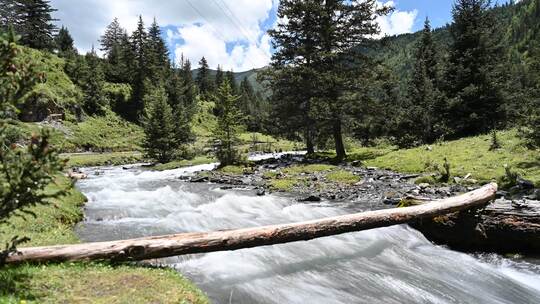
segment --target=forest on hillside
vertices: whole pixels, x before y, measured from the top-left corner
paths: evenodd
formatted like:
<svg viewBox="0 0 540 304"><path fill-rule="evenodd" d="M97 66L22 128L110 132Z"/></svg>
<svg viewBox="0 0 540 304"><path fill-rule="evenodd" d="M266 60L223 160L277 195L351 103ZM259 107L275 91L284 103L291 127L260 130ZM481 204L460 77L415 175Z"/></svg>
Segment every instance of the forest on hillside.
<svg viewBox="0 0 540 304"><path fill-rule="evenodd" d="M188 60L172 61L157 19L147 28L140 17L135 31L129 34L116 19L112 20L100 39L101 58L95 50L79 55L67 27L56 28L51 14L54 10L47 1L32 1L32 5L22 1L8 0L2 9L1 28L5 31L12 29L20 38L24 56L43 63L40 68L54 70L57 66L63 70L51 79L43 80L17 103L19 118L25 121L41 121L51 114L63 114L68 120L81 121L90 116L100 116L110 112L141 125L158 125L152 118L152 113L166 119L164 128L175 131L167 147L185 152L164 157L163 161L187 155L183 146L195 139L192 131L194 116L203 104L210 103L211 115L218 118L223 111L217 93L223 82L230 85L230 96L238 99L235 105L242 117L240 124L244 129L304 141L309 152L334 146L341 158L345 153L343 137L357 139L367 146L384 139L401 147L411 147L446 139L452 139L517 127L531 146L538 145L539 59L539 1L532 0L493 6L487 1L457 1L453 9L453 22L442 28L432 29L427 18L424 30L417 33L383 38L379 40L367 39L366 31L375 35L379 30L371 22L362 27L348 26L332 19L305 17L319 14L320 7L291 3L280 5L279 16L288 16L291 21L270 32L278 51L274 54L271 67L244 73L241 79L233 71L211 70L204 56L195 66ZM318 29L334 22L336 28L347 32L348 39L335 32L325 41ZM349 10L348 4L337 3L334 12L339 7ZM373 13L387 14L391 7ZM358 12L351 9L351 17ZM328 49L320 49L326 42ZM373 9L367 4L364 10Z"/></svg>

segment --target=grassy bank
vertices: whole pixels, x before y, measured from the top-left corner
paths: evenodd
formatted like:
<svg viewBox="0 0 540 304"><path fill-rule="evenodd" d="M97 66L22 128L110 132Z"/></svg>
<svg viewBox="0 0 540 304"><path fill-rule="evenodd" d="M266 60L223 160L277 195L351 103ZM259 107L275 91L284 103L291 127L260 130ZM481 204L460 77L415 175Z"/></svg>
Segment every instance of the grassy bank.
<svg viewBox="0 0 540 304"><path fill-rule="evenodd" d="M65 263L37 266L30 265L12 266L0 270L0 303L208 303L206 297L193 285L173 270L121 264L115 265L107 263ZM3 226L0 235L0 240L6 240L15 235L31 237L31 241L24 246L34 246L75 243L80 242L73 231L73 226L82 219L82 207L86 199L77 189L72 189L67 196L48 205L35 207L33 211L39 216L35 219L29 217L27 222L19 218L13 218L10 226ZM69 181L64 178L59 178L56 186L49 187L48 191L53 191L57 188L69 186Z"/></svg>
<svg viewBox="0 0 540 304"><path fill-rule="evenodd" d="M355 148L349 151L348 161L361 160L364 165L388 169L399 172L412 173L422 173L429 174L438 172L437 168L441 168L446 157L451 167L451 175L461 177L471 173L471 178L476 180L480 183L498 179L505 174L504 165L508 165L523 177L532 181L540 187L540 151L527 149L518 137L515 130L501 131L497 133L502 148L490 151L491 135L485 135L444 142L410 149L403 149L399 150L391 147L379 147Z"/></svg>
<svg viewBox="0 0 540 304"><path fill-rule="evenodd" d="M144 161L142 152L135 151L130 152L119 152L97 153L68 153L60 155L69 162L66 164L70 167L90 167L94 166L115 165L131 164L140 162Z"/></svg>

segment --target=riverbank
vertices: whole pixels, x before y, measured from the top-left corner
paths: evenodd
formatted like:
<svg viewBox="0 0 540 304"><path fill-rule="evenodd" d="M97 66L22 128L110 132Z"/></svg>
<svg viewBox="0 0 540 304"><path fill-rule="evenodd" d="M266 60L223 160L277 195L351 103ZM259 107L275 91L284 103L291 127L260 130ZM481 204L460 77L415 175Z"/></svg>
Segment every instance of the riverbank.
<svg viewBox="0 0 540 304"><path fill-rule="evenodd" d="M128 264L96 263L63 263L59 264L10 266L0 271L0 303L157 303L208 303L206 296L191 283L170 268L153 268ZM72 229L83 217L82 209L86 199L77 189L72 188L68 195L47 205L34 207L32 210L38 215L35 219L28 215L27 222L18 217L11 220L12 226L2 226L1 239L7 239L15 235L31 237L31 241L23 246L34 246L78 243L79 239ZM55 187L49 187L48 191L54 191L60 187L69 187L69 180L60 176Z"/></svg>

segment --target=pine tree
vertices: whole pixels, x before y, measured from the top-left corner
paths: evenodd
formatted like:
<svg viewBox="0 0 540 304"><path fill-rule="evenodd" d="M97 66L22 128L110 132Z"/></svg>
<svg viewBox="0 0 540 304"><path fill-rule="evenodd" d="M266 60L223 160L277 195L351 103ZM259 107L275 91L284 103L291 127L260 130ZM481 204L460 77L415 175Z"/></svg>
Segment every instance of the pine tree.
<svg viewBox="0 0 540 304"><path fill-rule="evenodd" d="M149 73L149 77L154 85L157 85L163 82L169 76L169 72L171 64L169 58L169 53L165 42L161 36L161 30L155 18L148 31L147 48L147 62Z"/></svg>
<svg viewBox="0 0 540 304"><path fill-rule="evenodd" d="M218 88L220 87L223 82L225 78L225 76L223 70L219 64L216 71L215 80L215 87Z"/></svg>
<svg viewBox="0 0 540 304"><path fill-rule="evenodd" d="M216 149L216 156L220 162L220 167L236 164L244 160L237 147L240 142L239 137L238 137L241 130L242 115L238 107L238 101L239 97L232 94L231 86L227 80L225 80L222 85L218 88L214 98L220 109L221 114L217 119L217 126L213 131L213 136L217 144Z"/></svg>
<svg viewBox="0 0 540 304"><path fill-rule="evenodd" d="M101 48L99 49L104 52L107 58L113 50L117 45L121 44L125 31L121 26L117 18L113 18L115 19L106 27L105 32L100 39Z"/></svg>
<svg viewBox="0 0 540 304"><path fill-rule="evenodd" d="M453 22L450 28L450 33L453 40L450 51L446 74L447 83L446 92L449 98L449 109L446 119L454 137L461 137L486 132L502 123L504 116L503 100L501 96L495 71L498 64L499 50L495 38L500 36L494 21L488 10L490 6L490 0L458 0L455 4L452 11L453 17Z"/></svg>
<svg viewBox="0 0 540 304"><path fill-rule="evenodd" d="M438 73L438 63L436 46L433 40L429 19L426 18L422 35L416 46L411 80L409 81L408 90L407 106L405 110L402 114L399 129L403 131L403 138L400 139L400 146L413 146L416 144L432 142L441 135L440 125L443 118L440 97L441 93L438 89L439 80Z"/></svg>
<svg viewBox="0 0 540 304"><path fill-rule="evenodd" d="M128 111L128 116L131 120L136 121L144 108L144 104L143 99L146 94L146 81L148 76L147 55L147 49L146 47L148 38L141 15L139 17L137 28L130 37L131 46L131 50L134 57L133 64L133 77L131 85L132 87L132 100L130 108Z"/></svg>
<svg viewBox="0 0 540 304"><path fill-rule="evenodd" d="M9 28L17 29L17 27L20 23L20 16L17 14L20 10L19 5L20 7L20 1L16 0L4 0L0 6L0 31L8 32Z"/></svg>
<svg viewBox="0 0 540 304"><path fill-rule="evenodd" d="M71 35L66 27L62 26L57 35L55 38L56 50L57 50L59 55L63 57L71 57L77 54L77 51L74 45L74 41Z"/></svg>
<svg viewBox="0 0 540 304"><path fill-rule="evenodd" d="M321 2L295 1L281 1L277 17L287 18L288 22L278 24L277 30L269 31L278 50L273 57L274 66L293 65L298 68L297 76L289 79L305 78L299 75L305 74L309 80L311 88L307 94L310 101L309 112L314 108L318 120L325 124L324 129L328 130L334 141L337 159L343 159L346 155L343 139L343 125L346 120L349 99L343 99L344 94L353 90L357 80L367 71L370 65L367 57L363 54L354 50L368 46L374 35L379 34L379 27L376 18L389 12L389 7L380 7L376 0L357 1L335 0Z"/></svg>
<svg viewBox="0 0 540 304"><path fill-rule="evenodd" d="M86 54L85 59L88 68L87 73L81 82L81 87L83 91L83 104L85 111L89 114L102 114L105 112L107 105L107 100L104 93L104 75L101 64L100 59L93 48L90 52Z"/></svg>
<svg viewBox="0 0 540 304"><path fill-rule="evenodd" d="M226 72L225 77L225 78L229 83L231 87L231 92L232 90L233 95L238 95L238 88L234 74L235 73L231 70L230 70Z"/></svg>
<svg viewBox="0 0 540 304"><path fill-rule="evenodd" d="M209 97L213 90L213 87L211 83L209 67L207 61L204 56L202 57L199 63L199 67L197 73L196 79L196 83L199 89L200 94L204 97Z"/></svg>
<svg viewBox="0 0 540 304"><path fill-rule="evenodd" d="M64 195L67 191L45 191L46 187L53 182L56 176L63 170L64 162L60 160L59 154L49 143L50 136L47 131L42 131L40 135L35 135L21 142L28 142L23 148L14 148L20 144L8 136L12 127L9 117L20 98L30 91L43 75L39 75L34 62L20 58L21 50L17 44L17 38L12 30L5 34L0 34L0 186L0 225L9 225L9 221L17 217L28 220L24 215L41 216L32 212L30 207L46 204L52 199ZM5 259L10 255L16 253L16 247L30 239L24 236L8 236L8 239L4 239L5 234L1 234L0 241L3 245L0 251L0 267L4 266Z"/></svg>
<svg viewBox="0 0 540 304"><path fill-rule="evenodd" d="M32 48L46 50L52 50L54 47L54 37L57 29L53 22L57 20L52 18L51 14L57 10L50 7L50 1L46 0L25 0L20 2L17 13L19 21L16 28L21 37L21 43Z"/></svg>
<svg viewBox="0 0 540 304"><path fill-rule="evenodd" d="M162 163L170 162L173 159L178 147L178 142L175 136L175 123L172 109L167 101L167 94L163 88L158 88L153 90L145 96L145 108L144 123L145 139L143 145L146 155Z"/></svg>

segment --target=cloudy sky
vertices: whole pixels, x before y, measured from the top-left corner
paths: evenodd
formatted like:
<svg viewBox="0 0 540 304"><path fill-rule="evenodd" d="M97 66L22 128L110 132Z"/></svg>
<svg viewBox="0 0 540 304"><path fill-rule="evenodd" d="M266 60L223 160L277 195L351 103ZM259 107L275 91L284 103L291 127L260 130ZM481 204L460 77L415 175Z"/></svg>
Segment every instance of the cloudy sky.
<svg viewBox="0 0 540 304"><path fill-rule="evenodd" d="M196 64L203 55L208 59L211 69L220 64L227 70L242 71L264 66L269 62L272 50L269 38L265 32L276 24L276 11L280 0L120 0L51 0L51 5L58 10L54 16L60 20L58 24L67 26L74 38L78 50L85 53L94 45L98 46L98 40L107 25L116 17L127 30L131 31L135 28L138 16L142 13L145 24L149 25L155 16L161 27L172 56L179 58L182 54ZM380 0L381 4L393 5L396 9L392 14L380 19L381 28L384 34L391 35L416 31L421 28L425 17L429 16L435 26L441 26L450 21L451 0Z"/></svg>

